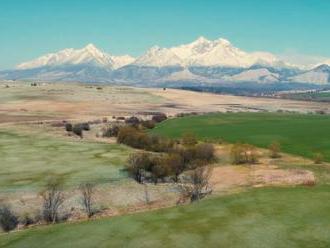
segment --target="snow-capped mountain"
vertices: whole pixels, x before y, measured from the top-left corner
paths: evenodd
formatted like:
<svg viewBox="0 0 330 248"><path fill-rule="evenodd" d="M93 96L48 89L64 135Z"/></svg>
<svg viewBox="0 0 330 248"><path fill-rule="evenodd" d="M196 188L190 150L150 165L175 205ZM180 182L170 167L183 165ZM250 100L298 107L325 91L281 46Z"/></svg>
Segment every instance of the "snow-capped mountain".
<svg viewBox="0 0 330 248"><path fill-rule="evenodd" d="M113 63L112 64L113 69L117 69L132 63L134 60L135 62L135 58L129 55L124 55L120 56L110 56L111 59Z"/></svg>
<svg viewBox="0 0 330 248"><path fill-rule="evenodd" d="M157 67L174 66L179 66L183 65L183 61L174 53L169 49L165 48L161 48L157 46L155 46L150 49L144 54L136 59L133 63L134 65L141 66L153 66Z"/></svg>
<svg viewBox="0 0 330 248"><path fill-rule="evenodd" d="M102 51L92 44L80 49L65 49L55 53L51 53L18 65L15 70L0 71L0 79L27 79L45 81L69 81L92 82L104 82L146 85L170 82L210 83L215 84L239 82L268 83L291 83L314 83L321 84L330 82L330 59L308 70L291 65L268 52L246 52L236 47L225 39L210 40L201 37L190 43L168 48L154 46L137 58L132 57L128 55L118 56L111 55Z"/></svg>
<svg viewBox="0 0 330 248"><path fill-rule="evenodd" d="M256 64L261 64L271 66L275 66L281 62L273 55L269 53L261 52L247 53L233 46L228 40L220 39L213 41L208 40L204 37L200 37L195 41L191 43L170 48L161 48L157 46L150 49L136 60L133 64L148 66L155 66L159 67L164 66L172 66L176 65L185 67L190 66L237 67L242 68L246 68Z"/></svg>
<svg viewBox="0 0 330 248"><path fill-rule="evenodd" d="M88 44L87 46L81 49L76 50L71 48L62 50L56 53L51 53L38 58L34 60L23 63L18 65L16 69L30 69L42 67L47 66L49 67L54 66L68 65L89 64L103 66L111 68L113 67L114 62L111 57L111 56L101 51L92 44Z"/></svg>
<svg viewBox="0 0 330 248"><path fill-rule="evenodd" d="M259 64L274 65L280 61L273 55L269 53L260 52L250 53L245 52L235 47L227 40L221 38L214 41L210 41L203 37L200 37L195 41L189 44L183 45L169 49L180 58L183 60L185 65L194 66L206 66L229 67L237 67L246 68L251 66L255 64Z"/></svg>
<svg viewBox="0 0 330 248"><path fill-rule="evenodd" d="M111 69L116 69L131 63L136 59L128 55L116 56L110 55L100 50L93 44L88 44L87 46L81 49L65 49L60 51L56 53L51 53L40 57L34 60L26 62L19 64L16 68L21 70L28 69L33 69L47 66L48 67L62 66L69 65L76 65L87 64L97 66L105 67Z"/></svg>

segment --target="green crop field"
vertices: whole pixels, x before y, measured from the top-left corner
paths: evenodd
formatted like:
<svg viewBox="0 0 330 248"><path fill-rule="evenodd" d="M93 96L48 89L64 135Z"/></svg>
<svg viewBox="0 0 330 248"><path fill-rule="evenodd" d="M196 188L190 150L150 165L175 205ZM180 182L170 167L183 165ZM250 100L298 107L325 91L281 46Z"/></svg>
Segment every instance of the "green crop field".
<svg viewBox="0 0 330 248"><path fill-rule="evenodd" d="M40 134L23 134L6 130L0 130L0 191L13 190L24 190L37 188L43 184L51 177L61 177L67 185L76 185L84 181L107 182L114 179L118 179L125 176L121 171L130 151L127 147L115 144L106 144L89 142L69 141L64 139L52 137Z"/></svg>
<svg viewBox="0 0 330 248"><path fill-rule="evenodd" d="M272 188L256 189L246 192L218 198L211 198L192 205L160 210L152 212L71 224L60 224L53 226L39 227L7 235L0 235L0 247L59 247L63 248L68 247L197 247L284 247L292 248L315 247L330 247L330 241L330 190L329 186L318 186L310 188L306 187L290 188Z"/></svg>
<svg viewBox="0 0 330 248"><path fill-rule="evenodd" d="M172 119L162 123L155 128L152 133L173 137L179 137L186 133L194 133L199 139L222 139L230 143L239 142L245 142L262 147L268 147L271 142L276 141L280 143L283 151L285 152L312 158L315 153L322 153L327 161L330 161L330 116L324 115L276 113L228 113L224 114L211 114L200 116L194 116Z"/></svg>

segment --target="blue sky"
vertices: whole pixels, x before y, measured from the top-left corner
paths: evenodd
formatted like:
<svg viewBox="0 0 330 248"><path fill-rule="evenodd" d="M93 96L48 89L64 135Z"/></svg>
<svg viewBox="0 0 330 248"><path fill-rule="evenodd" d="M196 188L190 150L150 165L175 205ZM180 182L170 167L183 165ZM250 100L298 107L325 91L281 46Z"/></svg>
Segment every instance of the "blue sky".
<svg viewBox="0 0 330 248"><path fill-rule="evenodd" d="M236 46L244 50L250 51L263 50L277 54L297 56L300 54L318 57L330 57L330 1L325 0L195 0L86 0L0 0L0 69L10 68L20 62L32 59L43 54L70 47L78 48L92 42L99 48L116 55L123 54L139 55L153 45L157 45L166 47L190 42L200 36L204 36L210 39L215 39L221 37L228 39Z"/></svg>

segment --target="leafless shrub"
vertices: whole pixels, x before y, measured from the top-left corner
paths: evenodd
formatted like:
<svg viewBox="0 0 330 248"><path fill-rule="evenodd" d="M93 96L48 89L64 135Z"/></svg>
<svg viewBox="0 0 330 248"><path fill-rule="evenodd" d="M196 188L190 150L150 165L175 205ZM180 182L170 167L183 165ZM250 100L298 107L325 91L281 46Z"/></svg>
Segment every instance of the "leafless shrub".
<svg viewBox="0 0 330 248"><path fill-rule="evenodd" d="M144 183L144 199L146 204L149 205L151 203L150 198L148 187L146 183Z"/></svg>
<svg viewBox="0 0 330 248"><path fill-rule="evenodd" d="M62 185L60 181L56 179L52 180L50 180L47 184L44 191L41 194L43 201L42 211L43 219L48 223L55 223L60 220L59 219L59 209L63 203L64 201L64 194L62 190Z"/></svg>
<svg viewBox="0 0 330 248"><path fill-rule="evenodd" d="M84 183L80 185L79 189L81 193L81 203L88 217L89 218L93 216L95 212L95 210L93 206L94 205L93 200L93 196L95 192L94 188L95 188L94 184L90 183Z"/></svg>
<svg viewBox="0 0 330 248"><path fill-rule="evenodd" d="M244 144L238 143L234 145L233 146L231 150L231 156L234 164L252 164L257 162L257 155L255 147L249 144Z"/></svg>
<svg viewBox="0 0 330 248"><path fill-rule="evenodd" d="M212 173L212 167L208 166L203 166L197 168L189 173L189 177L188 182L186 182L179 184L182 199L190 199L190 202L198 201L203 198L207 195L212 193L212 188L209 181Z"/></svg>

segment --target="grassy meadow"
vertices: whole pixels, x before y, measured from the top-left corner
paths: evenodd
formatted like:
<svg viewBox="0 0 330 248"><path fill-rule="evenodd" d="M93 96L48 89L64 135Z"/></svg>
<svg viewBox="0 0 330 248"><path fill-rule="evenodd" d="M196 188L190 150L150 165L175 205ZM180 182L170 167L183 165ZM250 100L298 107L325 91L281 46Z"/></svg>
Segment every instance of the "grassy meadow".
<svg viewBox="0 0 330 248"><path fill-rule="evenodd" d="M91 181L99 183L106 182L126 177L121 171L131 150L128 147L115 144L96 143L90 142L71 141L42 134L29 134L16 132L8 130L0 130L0 191L23 190L34 189L40 187L51 177L62 178L66 185L73 186L85 181Z"/></svg>
<svg viewBox="0 0 330 248"><path fill-rule="evenodd" d="M330 116L326 115L322 115L281 113L226 113L224 114L209 114L201 116L194 116L172 119L162 123L153 130L153 133L168 136L173 138L182 136L185 133L192 133L201 139L222 139L227 142L233 143L238 142L246 142L261 147L268 147L274 141L279 142L283 151L289 153L303 156L311 158L317 153L322 153L327 161L330 161Z"/></svg>
<svg viewBox="0 0 330 248"><path fill-rule="evenodd" d="M330 237L328 233L330 227L330 186L318 186L311 188L306 187L290 188L272 188L254 189L247 192L216 198L211 198L192 205L160 210L156 211L106 219L70 224L61 224L53 226L39 227L7 235L0 235L0 247L11 247L97 247L283 247L293 248L314 247L330 247Z"/></svg>

